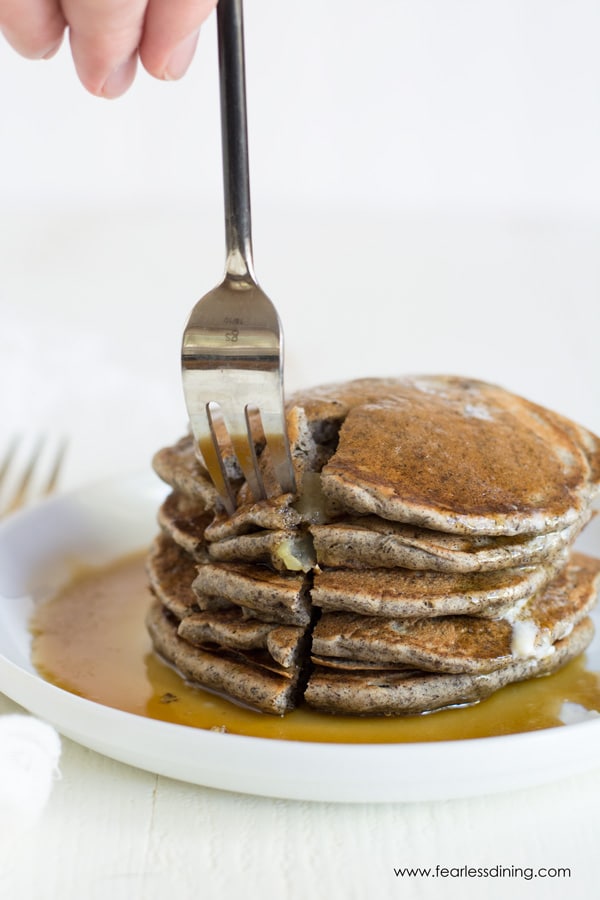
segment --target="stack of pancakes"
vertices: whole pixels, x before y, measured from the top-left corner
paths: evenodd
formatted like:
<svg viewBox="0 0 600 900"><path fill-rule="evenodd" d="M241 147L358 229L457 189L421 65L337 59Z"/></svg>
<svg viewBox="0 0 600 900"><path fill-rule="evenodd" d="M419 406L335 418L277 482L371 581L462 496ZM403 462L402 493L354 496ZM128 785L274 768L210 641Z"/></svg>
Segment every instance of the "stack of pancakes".
<svg viewBox="0 0 600 900"><path fill-rule="evenodd" d="M155 471L174 489L158 512L161 531L148 556L149 579L155 599L146 621L156 650L189 681L266 712L282 714L301 701L324 712L369 715L413 714L477 701L508 683L552 672L583 651L594 634L589 612L597 597L600 562L572 551L573 542L592 515L592 502L600 490L600 440L577 424L500 388L473 379L430 377L364 380L318 388L289 398L288 425L299 494L278 495L266 451L258 457L273 498L255 503L233 459L228 462L239 500L235 514L227 517L189 436L154 456Z"/></svg>

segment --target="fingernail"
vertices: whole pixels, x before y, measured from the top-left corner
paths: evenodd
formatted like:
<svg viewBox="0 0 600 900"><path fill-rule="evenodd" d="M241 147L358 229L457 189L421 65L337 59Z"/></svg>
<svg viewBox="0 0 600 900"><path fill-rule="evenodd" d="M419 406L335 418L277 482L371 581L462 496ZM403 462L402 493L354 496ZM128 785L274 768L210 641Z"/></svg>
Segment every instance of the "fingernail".
<svg viewBox="0 0 600 900"><path fill-rule="evenodd" d="M63 40L62 34L57 41L44 48L36 49L33 50L28 47L24 47L16 34L6 27L0 27L0 33L11 45L20 54L26 58L36 60L42 60L49 59L56 54L61 45Z"/></svg>
<svg viewBox="0 0 600 900"><path fill-rule="evenodd" d="M122 95L129 88L135 77L137 58L136 53L117 67L108 77L105 81L100 92L101 96L108 99L114 99Z"/></svg>
<svg viewBox="0 0 600 900"><path fill-rule="evenodd" d="M62 44L62 37L47 50L43 53L41 59L48 60L55 56Z"/></svg>
<svg viewBox="0 0 600 900"><path fill-rule="evenodd" d="M189 35L177 45L170 57L164 72L164 80L178 80L185 74L193 58L198 40L199 32L197 31Z"/></svg>

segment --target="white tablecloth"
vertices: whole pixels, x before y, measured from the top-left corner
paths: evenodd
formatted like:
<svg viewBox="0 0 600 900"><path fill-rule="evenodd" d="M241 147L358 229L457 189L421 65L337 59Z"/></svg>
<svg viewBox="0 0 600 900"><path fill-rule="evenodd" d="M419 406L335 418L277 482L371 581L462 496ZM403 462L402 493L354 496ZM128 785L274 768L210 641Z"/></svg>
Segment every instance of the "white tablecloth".
<svg viewBox="0 0 600 900"><path fill-rule="evenodd" d="M471 799L404 805L338 805L253 798L180 783L122 765L64 739L59 776L41 818L24 831L6 834L0 844L0 896L20 900L204 898L379 898L557 897L590 898L597 878L600 769L544 787ZM287 334L289 387L358 375L440 371L465 373L500 382L600 430L598 227L582 222L396 218L357 213L338 218L273 210L261 237L257 264L263 285L279 305ZM181 328L195 298L215 283L221 272L222 232L190 209L155 208L141 212L137 209L13 215L0 220L0 367L2 430L67 434L71 443L60 489L70 490L95 479L147 468L153 450L180 435L186 427L177 369ZM525 874L504 877L397 875L395 869L434 867L521 867ZM528 879L527 869L568 867L571 877ZM12 701L0 697L0 713L17 711ZM306 262L298 267L299 247Z"/></svg>

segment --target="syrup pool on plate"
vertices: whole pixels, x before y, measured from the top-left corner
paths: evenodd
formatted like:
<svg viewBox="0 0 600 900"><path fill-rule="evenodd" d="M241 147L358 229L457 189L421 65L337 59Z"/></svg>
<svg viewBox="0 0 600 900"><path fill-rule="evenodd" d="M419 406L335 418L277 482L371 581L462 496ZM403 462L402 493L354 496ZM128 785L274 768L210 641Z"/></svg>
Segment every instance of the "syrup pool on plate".
<svg viewBox="0 0 600 900"><path fill-rule="evenodd" d="M143 621L151 599L144 567L144 553L123 558L106 567L79 572L65 588L37 607L30 625L33 636L32 657L37 670L48 681L68 691L107 706L167 722L264 738L343 743L388 743L451 740L524 732L564 725L571 719L600 713L600 674L593 666L589 655L582 655L555 674L508 686L478 704L419 716L364 718L326 715L301 707L283 717L271 716L244 708L206 691L190 686L154 654Z"/></svg>

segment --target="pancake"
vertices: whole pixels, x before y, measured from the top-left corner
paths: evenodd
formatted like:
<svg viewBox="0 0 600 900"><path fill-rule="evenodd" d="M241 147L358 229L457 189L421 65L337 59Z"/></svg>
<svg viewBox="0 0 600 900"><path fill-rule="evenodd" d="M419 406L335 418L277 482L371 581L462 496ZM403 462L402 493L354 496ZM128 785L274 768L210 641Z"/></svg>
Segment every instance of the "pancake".
<svg viewBox="0 0 600 900"><path fill-rule="evenodd" d="M368 570L321 569L315 573L311 595L313 604L325 610L351 612L369 616L379 616L391 618L422 617L449 615L463 615L497 617L523 599L527 599L544 587L564 564L566 557L564 553L551 562L542 565L506 569L501 571L464 574L412 570L400 568L390 569L377 568Z"/></svg>
<svg viewBox="0 0 600 900"><path fill-rule="evenodd" d="M289 626L263 622L255 619L247 619L241 611L235 608L225 611L196 613L188 616L180 622L177 631L179 636L193 645L203 647L212 644L231 649L242 650L266 649L271 657L285 669L301 663L300 649L307 629L296 626Z"/></svg>
<svg viewBox="0 0 600 900"><path fill-rule="evenodd" d="M206 602L208 598L218 598L223 602L250 610L258 618L277 623L286 624L307 625L311 619L311 608L307 580L303 575L275 572L263 566L254 566L242 563L227 563L225 564L209 564L198 567L196 577L192 584L192 590L200 609L207 609Z"/></svg>
<svg viewBox="0 0 600 900"><path fill-rule="evenodd" d="M405 379L373 377L315 386L292 393L286 403L287 409L301 408L304 413L314 441L319 446L329 448L330 456L337 447L339 436L339 429L353 407L375 404L388 400L395 402L400 392Z"/></svg>
<svg viewBox="0 0 600 900"><path fill-rule="evenodd" d="M291 670L262 660L257 653L254 658L230 651L212 652L195 647L177 635L177 621L167 614L159 601L155 601L147 614L146 625L156 651L163 659L172 664L189 683L219 693L264 712L281 715L296 706L301 671L298 666Z"/></svg>
<svg viewBox="0 0 600 900"><path fill-rule="evenodd" d="M207 544L208 556L214 561L230 562L240 560L268 564L276 571L310 572L316 562L311 539L308 535L297 530L288 530L278 531L261 531Z"/></svg>
<svg viewBox="0 0 600 900"><path fill-rule="evenodd" d="M351 518L328 524L310 526L317 562L323 566L347 568L370 569L375 567L420 569L430 571L462 573L487 572L541 563L551 559L572 543L589 517L589 511L584 511L582 518L561 531L539 535L492 536L465 536L433 531L415 526L392 522L375 516Z"/></svg>
<svg viewBox="0 0 600 900"><path fill-rule="evenodd" d="M196 574L196 566L193 560L176 544L166 535L160 534L153 541L146 558L146 571L152 593L159 599L161 603L180 620L197 608L195 595L192 589L192 584Z"/></svg>
<svg viewBox="0 0 600 900"><path fill-rule="evenodd" d="M274 525L272 512L280 513L279 519L289 525L284 529L273 530L266 528L245 531L241 528L231 536L208 544L208 536L223 532L219 524L214 528L214 512L202 510L196 501L175 490L165 500L158 510L158 522L164 532L198 562L205 562L211 559L223 561L236 561L241 560L268 563L278 571L309 571L315 563L312 545L307 536L293 527L299 520L299 516L284 505L279 506L275 503L255 504L245 511L244 519L246 527L250 529L249 515L256 524L262 517L262 512Z"/></svg>
<svg viewBox="0 0 600 900"><path fill-rule="evenodd" d="M205 539L210 542L217 541L239 536L257 530L288 530L299 525L302 520L301 516L291 505L294 498L292 494L285 494L269 500L254 502L236 510L231 516L221 513L217 513L210 524L206 527L204 535Z"/></svg>
<svg viewBox="0 0 600 900"><path fill-rule="evenodd" d="M243 610L246 617L284 625L308 625L311 619L311 606L304 575L278 574L263 566L252 566L236 563L217 565L199 565L167 535L161 534L154 539L146 558L146 570L152 592L178 620L195 612L211 612L234 609Z"/></svg>
<svg viewBox="0 0 600 900"><path fill-rule="evenodd" d="M304 695L305 702L314 709L331 714L360 715L413 715L437 710L456 705L472 704L481 700L509 684L554 672L583 652L592 639L594 631L592 620L588 617L574 627L570 634L556 643L552 654L541 658L520 659L491 673L481 674L441 674L418 671L378 671L370 670L362 672L334 671L318 666L312 673Z"/></svg>
<svg viewBox="0 0 600 900"><path fill-rule="evenodd" d="M172 446L163 448L155 453L152 463L155 472L165 483L192 499L197 499L206 509L213 508L218 505L218 494L206 470L196 457L194 449L194 441L192 435L186 435Z"/></svg>
<svg viewBox="0 0 600 900"><path fill-rule="evenodd" d="M523 652L523 645L529 644L529 636L515 633L515 625L521 626L529 618L538 632L553 634L552 640L563 636L562 630L567 630L588 613L596 602L600 580L600 560L578 552L573 552L568 564L550 583L544 590L525 605L517 605L504 617L513 624L513 652ZM520 650L514 648L515 643L521 646Z"/></svg>
<svg viewBox="0 0 600 900"><path fill-rule="evenodd" d="M197 500L189 498L179 492L173 491L159 507L157 518L159 526L177 544L197 561L204 561L208 559L208 554L206 549L205 530L213 518L213 513L204 509L202 505Z"/></svg>
<svg viewBox="0 0 600 900"><path fill-rule="evenodd" d="M582 440L583 428L565 426L566 420L496 386L462 378L425 376L384 382L379 400L350 408L340 429L338 448L321 473L324 495L338 508L458 534L539 534L563 529L578 519L599 487L594 463L596 439Z"/></svg>
<svg viewBox="0 0 600 900"><path fill-rule="evenodd" d="M514 607L504 619L488 620L467 615L418 619L385 619L338 612L323 614L314 629L312 643L313 662L318 657L338 658L375 663L395 663L401 667L441 673L487 673L511 664L520 658L538 657L552 654L555 642L564 637L588 614L596 599L600 574L600 562L577 553L572 562L542 591L529 600Z"/></svg>

